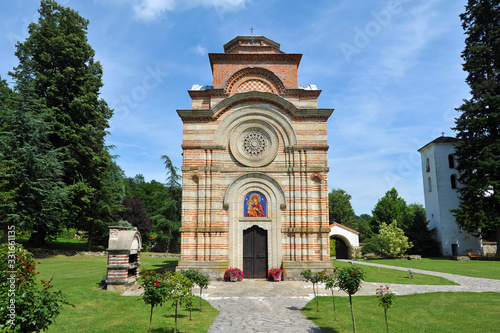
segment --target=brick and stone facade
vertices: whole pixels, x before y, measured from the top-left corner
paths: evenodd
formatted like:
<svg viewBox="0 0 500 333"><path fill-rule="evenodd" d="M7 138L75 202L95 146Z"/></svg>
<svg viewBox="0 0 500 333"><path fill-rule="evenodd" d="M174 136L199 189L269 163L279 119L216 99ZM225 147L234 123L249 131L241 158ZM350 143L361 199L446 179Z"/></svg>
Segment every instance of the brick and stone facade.
<svg viewBox="0 0 500 333"><path fill-rule="evenodd" d="M263 36L239 36L224 45L224 53L210 53L209 57L213 75L213 84L209 86L194 85L189 94L192 99L192 109L177 111L183 122L183 189L181 258L179 268L193 267L208 273L214 278L220 278L227 267L244 268L244 232L255 225L265 231L267 244L266 251L267 268L282 267L288 272L287 278L296 278L303 268L326 269L331 268L329 252L327 126L327 121L334 109L317 109L317 99L321 92L314 85L298 86L297 73L302 54L288 54L281 51L279 44ZM250 212L258 201L265 204L265 211ZM248 200L254 192L258 194L255 204Z"/></svg>

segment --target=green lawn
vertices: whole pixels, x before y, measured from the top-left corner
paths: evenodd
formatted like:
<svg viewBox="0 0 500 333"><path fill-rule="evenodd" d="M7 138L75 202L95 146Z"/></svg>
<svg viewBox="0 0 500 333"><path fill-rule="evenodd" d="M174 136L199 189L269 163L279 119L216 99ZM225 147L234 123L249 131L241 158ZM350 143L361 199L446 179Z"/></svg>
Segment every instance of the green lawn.
<svg viewBox="0 0 500 333"><path fill-rule="evenodd" d="M499 325L500 293L446 293L442 292L401 296L397 296L395 306L388 311L389 332L413 332L417 333L428 332L432 333L437 332L443 333L448 332L499 332ZM348 297L335 297L337 313L337 321L334 321L332 301L332 297L319 297L320 309L317 313L314 299L308 303L302 312L319 326L325 333L340 332L352 332L352 323ZM358 332L385 332L385 325L383 308L378 305L378 299L374 296L353 296L354 313L356 320L356 327Z"/></svg>
<svg viewBox="0 0 500 333"><path fill-rule="evenodd" d="M421 260L391 259L374 260L366 261L370 263L376 263L388 265L418 269L455 274L474 277L496 279L500 279L500 261L473 260L469 261L457 261L444 258L424 258Z"/></svg>
<svg viewBox="0 0 500 333"><path fill-rule="evenodd" d="M62 290L69 300L75 307L65 306L54 324L50 326L49 332L147 332L149 325L149 319L150 307L143 302L141 297L121 296L119 292L111 292L99 289L98 284L106 273L107 256L54 256L36 260L40 262L36 269L40 272L38 279L49 279L52 275L54 278L53 283L56 289ZM189 322L189 311L182 309L178 326L180 332L206 332L218 313L209 303L203 300L203 313L198 310L193 311L193 320ZM153 332L173 332L173 312L167 306L155 308L153 319ZM162 258L151 258L141 257L141 268L161 270L168 266L176 266L178 259ZM199 298L195 299L194 304L199 304Z"/></svg>
<svg viewBox="0 0 500 333"><path fill-rule="evenodd" d="M365 281L370 282L392 283L426 285L458 285L458 284L444 278L425 274L415 274L413 279L404 271L397 270L377 267L359 264L356 265L356 261L354 263L357 267L362 269L365 273ZM340 261L333 261L333 267L345 267L352 265L348 262Z"/></svg>

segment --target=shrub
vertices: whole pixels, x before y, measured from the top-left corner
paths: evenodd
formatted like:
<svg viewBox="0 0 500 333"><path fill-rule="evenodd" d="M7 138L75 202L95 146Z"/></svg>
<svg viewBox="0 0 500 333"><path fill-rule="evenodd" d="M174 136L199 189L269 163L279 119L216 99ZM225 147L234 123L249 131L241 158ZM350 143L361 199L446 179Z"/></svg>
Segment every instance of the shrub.
<svg viewBox="0 0 500 333"><path fill-rule="evenodd" d="M61 291L50 291L52 284L52 277L49 281L41 280L40 286L36 280L36 263L32 254L26 250L20 245L13 242L0 244L0 318L5 319L0 324L0 328L6 331L10 328L10 332L37 332L48 329L49 325L53 323L60 312L61 305L68 303Z"/></svg>
<svg viewBox="0 0 500 333"><path fill-rule="evenodd" d="M378 238L380 245L380 252L390 258L394 258L405 253L408 249L412 247L413 245L404 234L403 230L397 227L397 222L393 221L390 225L383 223L381 224L379 233Z"/></svg>

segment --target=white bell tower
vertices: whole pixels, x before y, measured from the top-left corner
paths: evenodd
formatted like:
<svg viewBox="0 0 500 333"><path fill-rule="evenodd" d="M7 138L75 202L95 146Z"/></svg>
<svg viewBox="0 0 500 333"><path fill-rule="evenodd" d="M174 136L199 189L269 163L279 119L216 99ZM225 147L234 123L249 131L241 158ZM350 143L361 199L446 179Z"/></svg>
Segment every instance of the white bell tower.
<svg viewBox="0 0 500 333"><path fill-rule="evenodd" d="M459 228L450 209L455 209L459 204L459 195L457 190L460 186L458 179L458 172L455 167L457 163L454 156L455 148L458 143L457 139L452 137L448 137L444 136L439 137L418 150L421 154L422 168L426 214L430 229L436 229L437 240L441 243L441 252L443 256L455 256L466 255L470 252L483 252L481 239Z"/></svg>

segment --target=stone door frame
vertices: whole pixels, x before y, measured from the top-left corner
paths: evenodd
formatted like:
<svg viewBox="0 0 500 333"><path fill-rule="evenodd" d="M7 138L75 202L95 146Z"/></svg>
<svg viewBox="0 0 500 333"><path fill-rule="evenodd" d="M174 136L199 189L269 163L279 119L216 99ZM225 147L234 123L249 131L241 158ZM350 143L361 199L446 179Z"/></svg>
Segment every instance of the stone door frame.
<svg viewBox="0 0 500 333"><path fill-rule="evenodd" d="M284 191L280 185L271 177L263 173L253 172L239 177L233 181L226 191L224 198L224 208L228 210L229 220L229 267L243 268L243 231L255 225L267 231L268 235L268 268L281 267L283 254L282 247L282 211L286 208ZM244 206L244 197L251 192L259 192L265 196L267 201L267 217L245 217Z"/></svg>

